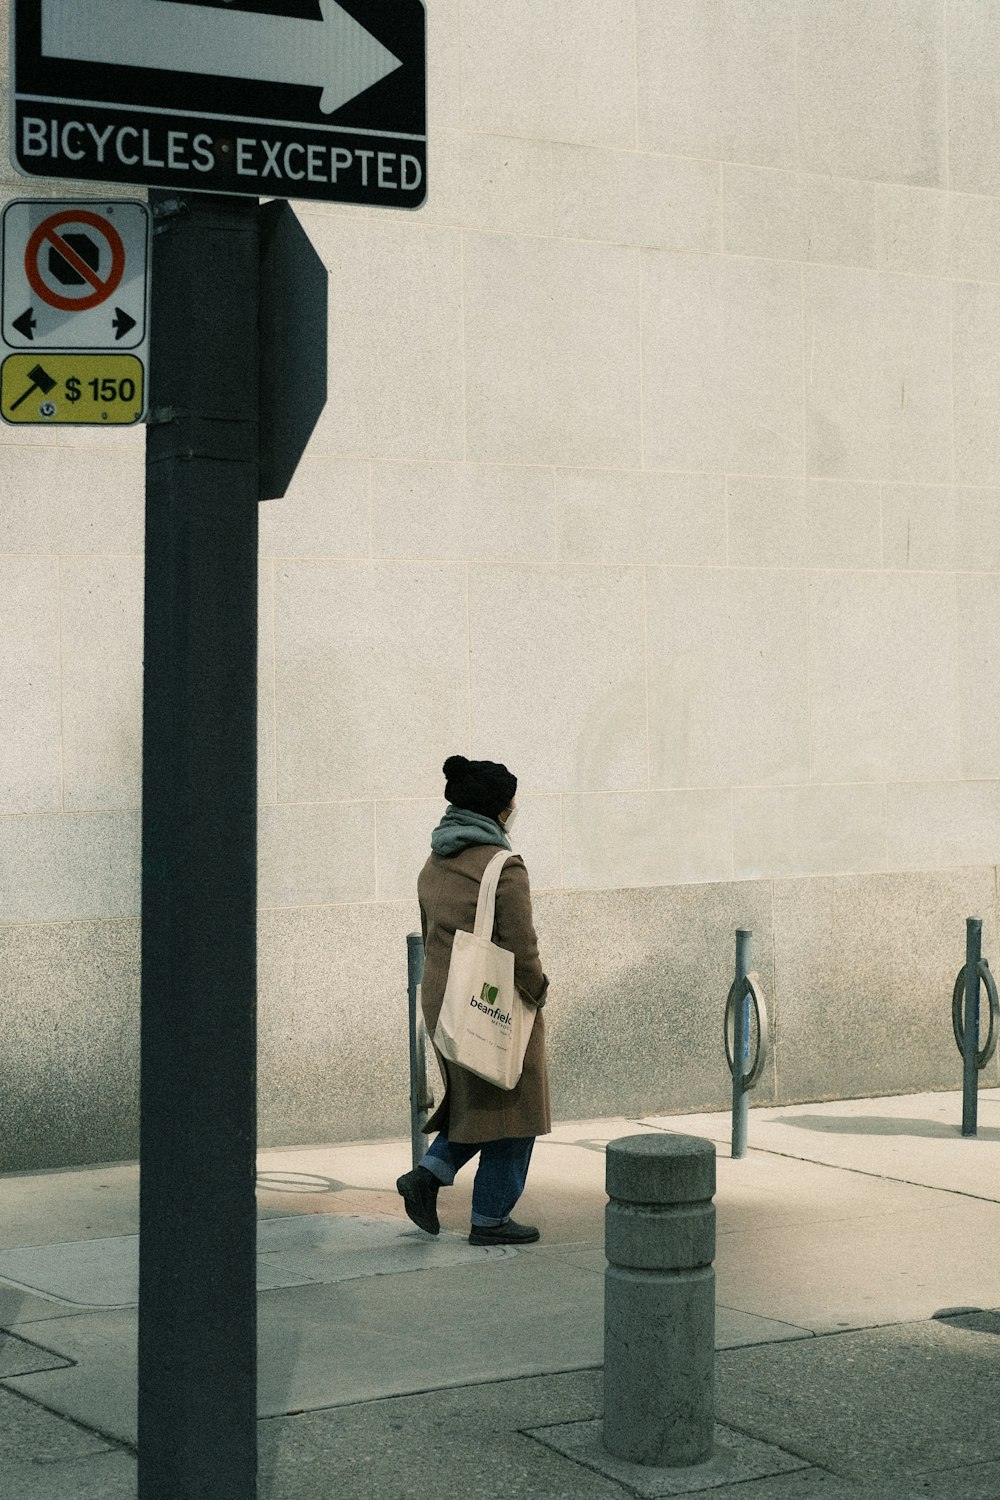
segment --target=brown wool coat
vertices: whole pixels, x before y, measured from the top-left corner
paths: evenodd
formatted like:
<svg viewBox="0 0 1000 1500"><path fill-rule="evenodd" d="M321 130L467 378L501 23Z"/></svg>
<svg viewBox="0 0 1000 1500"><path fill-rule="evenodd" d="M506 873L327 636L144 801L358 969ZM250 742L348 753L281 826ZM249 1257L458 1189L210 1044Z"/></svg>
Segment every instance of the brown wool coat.
<svg viewBox="0 0 1000 1500"><path fill-rule="evenodd" d="M445 1060L434 1048L447 1087L444 1099L424 1128L429 1135L443 1129L453 1142L472 1143L545 1134L551 1130L551 1121L542 1011L549 984L540 963L532 917L528 874L521 857L513 854L503 867L497 889L493 943L515 953L515 985L524 1001L538 1007L519 1082L512 1091L502 1090ZM448 858L431 853L417 880L425 953L425 964L421 992L423 1014L429 1037L433 1037L444 996L455 930L473 930L481 879L486 866L498 851L497 846L476 845Z"/></svg>

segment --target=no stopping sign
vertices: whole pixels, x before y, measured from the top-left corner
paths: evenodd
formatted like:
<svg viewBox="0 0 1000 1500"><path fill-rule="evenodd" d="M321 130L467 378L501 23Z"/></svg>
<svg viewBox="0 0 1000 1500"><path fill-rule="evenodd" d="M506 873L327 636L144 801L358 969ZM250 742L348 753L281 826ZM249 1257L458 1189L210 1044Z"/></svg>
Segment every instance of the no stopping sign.
<svg viewBox="0 0 1000 1500"><path fill-rule="evenodd" d="M146 341L150 215L147 204L126 200L20 200L9 202L0 216L2 247L2 343L13 351L65 348L140 352Z"/></svg>
<svg viewBox="0 0 1000 1500"><path fill-rule="evenodd" d="M44 303L61 311L82 312L98 306L114 294L122 281L126 261L125 250L120 233L107 217L82 208L50 214L34 229L25 248L24 267L29 286Z"/></svg>

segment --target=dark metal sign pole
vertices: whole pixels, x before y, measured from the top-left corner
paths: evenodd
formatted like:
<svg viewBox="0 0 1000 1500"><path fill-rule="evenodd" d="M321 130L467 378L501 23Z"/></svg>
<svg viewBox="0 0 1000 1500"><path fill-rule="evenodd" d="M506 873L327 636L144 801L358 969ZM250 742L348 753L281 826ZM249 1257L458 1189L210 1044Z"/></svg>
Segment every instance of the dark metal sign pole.
<svg viewBox="0 0 1000 1500"><path fill-rule="evenodd" d="M256 1493L256 1326L255 1257L258 380L258 206L254 199L153 191L151 405L147 450L142 839L141 1143L139 1357L139 1500L252 1500Z"/></svg>

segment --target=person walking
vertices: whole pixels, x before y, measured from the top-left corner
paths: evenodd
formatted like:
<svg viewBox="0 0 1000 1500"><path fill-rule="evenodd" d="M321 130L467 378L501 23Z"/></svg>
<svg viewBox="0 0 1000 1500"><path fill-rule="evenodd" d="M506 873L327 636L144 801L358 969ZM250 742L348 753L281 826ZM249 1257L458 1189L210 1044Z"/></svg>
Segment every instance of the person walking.
<svg viewBox="0 0 1000 1500"><path fill-rule="evenodd" d="M519 1082L511 1091L501 1089L442 1057L434 1047L445 1084L445 1097L424 1128L426 1134L439 1132L418 1165L396 1181L408 1217L430 1234L438 1234L437 1195L478 1152L479 1162L473 1185L470 1245L523 1245L539 1240L539 1229L515 1222L510 1214L523 1192L535 1138L552 1130L542 1012L548 989L533 924L528 873L521 857L515 854L504 863L497 888L493 943L514 953L514 984L523 1001L537 1010ZM420 873L417 884L425 957L420 1000L428 1035L433 1038L445 992L455 931L473 931L481 878L498 848L511 849L507 834L515 817L517 780L503 764L451 756L444 762L445 797L450 806L431 836L432 851Z"/></svg>

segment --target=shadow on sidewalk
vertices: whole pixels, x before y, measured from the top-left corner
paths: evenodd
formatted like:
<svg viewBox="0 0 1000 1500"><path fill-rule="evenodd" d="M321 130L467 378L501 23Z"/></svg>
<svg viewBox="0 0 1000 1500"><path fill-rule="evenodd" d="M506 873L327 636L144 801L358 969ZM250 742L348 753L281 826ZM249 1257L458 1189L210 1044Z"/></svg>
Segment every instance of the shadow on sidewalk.
<svg viewBox="0 0 1000 1500"><path fill-rule="evenodd" d="M996 1336L1000 1335L1000 1313L980 1309L958 1310L945 1309L932 1314L932 1321L951 1323L967 1332L978 1333Z"/></svg>
<svg viewBox="0 0 1000 1500"><path fill-rule="evenodd" d="M256 1177L256 1189L286 1193L315 1194L331 1194L350 1190L349 1185L332 1178L322 1175L278 1169L279 1170L258 1171Z"/></svg>
<svg viewBox="0 0 1000 1500"><path fill-rule="evenodd" d="M765 1123L780 1124L825 1133L842 1133L881 1136L901 1135L930 1137L946 1139L961 1139L961 1128L959 1120L953 1125L942 1122L910 1118L889 1118L881 1116L864 1116L799 1115L795 1116L776 1116ZM979 1126L977 1140L1000 1141L1000 1128Z"/></svg>

